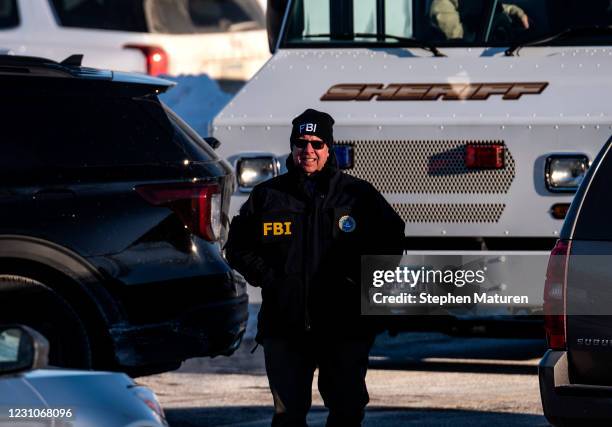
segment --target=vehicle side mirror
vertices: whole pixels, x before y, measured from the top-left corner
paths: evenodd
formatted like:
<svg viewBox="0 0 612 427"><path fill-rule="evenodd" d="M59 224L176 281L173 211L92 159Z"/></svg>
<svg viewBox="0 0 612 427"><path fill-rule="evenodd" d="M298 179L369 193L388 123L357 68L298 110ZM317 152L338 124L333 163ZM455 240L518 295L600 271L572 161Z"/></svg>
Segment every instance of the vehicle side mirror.
<svg viewBox="0 0 612 427"><path fill-rule="evenodd" d="M49 344L46 338L36 331L26 326L20 325L10 325L8 326L0 326L0 375L8 373L13 373L43 368L47 366L48 362Z"/></svg>
<svg viewBox="0 0 612 427"><path fill-rule="evenodd" d="M269 51L273 54L275 51L278 40L280 36L280 32L283 19L288 4L288 0L267 0L266 19L266 24L268 37Z"/></svg>
<svg viewBox="0 0 612 427"><path fill-rule="evenodd" d="M219 147L220 147L221 143L217 138L213 137L204 137L203 139L208 143L211 148L215 150Z"/></svg>

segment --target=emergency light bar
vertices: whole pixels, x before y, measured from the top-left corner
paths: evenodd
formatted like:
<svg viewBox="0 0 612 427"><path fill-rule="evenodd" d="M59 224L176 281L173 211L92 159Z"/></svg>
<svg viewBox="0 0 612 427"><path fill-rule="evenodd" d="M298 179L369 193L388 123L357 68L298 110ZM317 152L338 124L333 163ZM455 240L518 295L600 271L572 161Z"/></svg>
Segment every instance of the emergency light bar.
<svg viewBox="0 0 612 427"><path fill-rule="evenodd" d="M334 145L333 147L338 165L339 169L351 169L354 165L354 148L349 145Z"/></svg>

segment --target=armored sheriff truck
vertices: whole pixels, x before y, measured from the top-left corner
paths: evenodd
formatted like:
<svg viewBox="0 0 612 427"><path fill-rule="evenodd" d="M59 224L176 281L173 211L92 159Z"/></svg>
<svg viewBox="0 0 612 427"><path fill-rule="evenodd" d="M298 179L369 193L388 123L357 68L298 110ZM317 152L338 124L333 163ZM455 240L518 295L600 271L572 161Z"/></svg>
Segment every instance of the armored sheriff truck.
<svg viewBox="0 0 612 427"><path fill-rule="evenodd" d="M219 153L235 167L237 183L230 214L235 215L254 185L286 171L291 119L308 107L328 112L335 118L335 149L340 167L347 173L367 180L380 190L406 222L407 252L418 253L426 251L478 252L496 254L547 254L553 247L572 197L595 155L612 133L612 5L610 1L546 0L480 0L293 0L268 3L269 40L273 56L213 121L211 132L221 143ZM547 257L541 256L531 278L535 294L542 295ZM514 263L515 273L524 273L525 267Z"/></svg>

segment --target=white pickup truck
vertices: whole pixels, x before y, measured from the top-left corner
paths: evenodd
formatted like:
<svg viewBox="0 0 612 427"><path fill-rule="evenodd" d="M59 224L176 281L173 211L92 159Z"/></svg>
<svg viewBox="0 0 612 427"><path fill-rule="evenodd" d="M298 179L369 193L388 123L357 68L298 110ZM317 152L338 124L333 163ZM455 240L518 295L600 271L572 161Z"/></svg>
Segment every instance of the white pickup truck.
<svg viewBox="0 0 612 427"><path fill-rule="evenodd" d="M336 154L345 172L368 180L381 191L405 221L408 252L437 251L545 254L553 247L572 197L591 161L612 132L612 29L612 8L609 0L585 3L575 0L508 0L512 5L496 0L290 0L284 4L268 3L269 28L281 28L269 34L275 54L213 121L211 132L222 143L218 153L236 167L237 185L230 211L235 214L255 184L283 172L289 149L290 120L307 107L329 112L335 119ZM533 276L533 286L541 296L546 257L542 256ZM461 26L459 33L448 30L450 25Z"/></svg>

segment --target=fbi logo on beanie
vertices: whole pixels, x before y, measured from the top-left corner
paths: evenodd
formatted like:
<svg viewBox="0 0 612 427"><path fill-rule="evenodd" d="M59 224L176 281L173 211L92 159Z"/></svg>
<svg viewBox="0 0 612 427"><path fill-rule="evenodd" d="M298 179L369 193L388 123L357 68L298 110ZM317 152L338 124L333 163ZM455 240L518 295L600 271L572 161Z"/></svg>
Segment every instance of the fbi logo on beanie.
<svg viewBox="0 0 612 427"><path fill-rule="evenodd" d="M307 109L292 121L292 131L290 139L291 142L299 138L303 135L313 135L318 137L322 140L330 147L333 142L333 126L335 122L333 118L328 113L322 112L312 109Z"/></svg>

